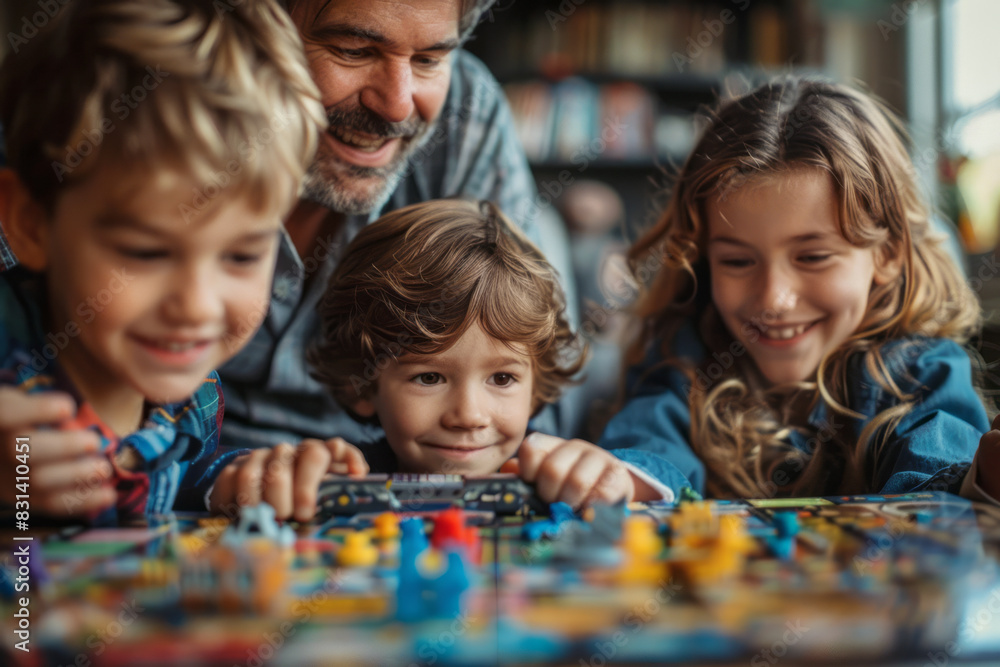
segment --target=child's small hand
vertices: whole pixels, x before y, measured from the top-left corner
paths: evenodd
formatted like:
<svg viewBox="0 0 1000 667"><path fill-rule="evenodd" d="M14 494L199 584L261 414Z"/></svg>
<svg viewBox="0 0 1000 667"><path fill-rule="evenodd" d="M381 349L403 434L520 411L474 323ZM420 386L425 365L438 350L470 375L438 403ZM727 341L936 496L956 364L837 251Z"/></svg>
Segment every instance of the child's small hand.
<svg viewBox="0 0 1000 667"><path fill-rule="evenodd" d="M0 502L6 506L36 514L58 517L86 517L113 505L117 496L112 484L113 470L107 457L100 453L100 437L92 431L80 429L58 430L58 425L72 418L76 409L72 397L58 392L27 394L16 387L0 387L0 471ZM18 466L29 471L27 476L18 474ZM29 477L26 487L17 477Z"/></svg>
<svg viewBox="0 0 1000 667"><path fill-rule="evenodd" d="M981 437L977 458L977 482L981 490L996 500L1000 500L1000 414L992 422L991 429Z"/></svg>
<svg viewBox="0 0 1000 667"><path fill-rule="evenodd" d="M500 471L518 473L525 481L534 482L537 492L544 502L562 501L577 509L598 502L609 504L622 500L631 501L635 493L633 477L623 462L602 448L582 440L567 440L534 432L524 440L520 447L517 458L506 462Z"/></svg>
<svg viewBox="0 0 1000 667"><path fill-rule="evenodd" d="M317 495L320 482L327 473L362 476L368 473L369 467L359 449L340 438L334 438L324 442L316 439L306 439L296 447L286 444L256 450L238 459L224 469L217 479L210 498L209 509L214 512L224 511L235 503L240 506L252 506L264 501L273 506L278 519L294 518L303 522L311 519L316 511Z"/></svg>

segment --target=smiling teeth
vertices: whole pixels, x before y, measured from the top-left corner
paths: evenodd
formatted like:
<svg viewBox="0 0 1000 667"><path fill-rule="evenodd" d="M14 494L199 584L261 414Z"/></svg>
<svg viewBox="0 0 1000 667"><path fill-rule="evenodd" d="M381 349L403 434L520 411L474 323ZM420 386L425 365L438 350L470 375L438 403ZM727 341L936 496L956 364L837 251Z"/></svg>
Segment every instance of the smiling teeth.
<svg viewBox="0 0 1000 667"><path fill-rule="evenodd" d="M179 343L167 342L165 343L158 343L157 346L171 352L182 352L196 347L199 343L197 342Z"/></svg>
<svg viewBox="0 0 1000 667"><path fill-rule="evenodd" d="M809 325L804 324L793 327L786 327L778 328L774 327L761 331L762 335L767 338L777 340L786 340L791 339L801 334L807 329Z"/></svg>
<svg viewBox="0 0 1000 667"><path fill-rule="evenodd" d="M362 137L348 130L338 128L337 130L333 131L335 137L341 141L354 147L366 152L374 152L383 146L389 140L385 138L367 139Z"/></svg>

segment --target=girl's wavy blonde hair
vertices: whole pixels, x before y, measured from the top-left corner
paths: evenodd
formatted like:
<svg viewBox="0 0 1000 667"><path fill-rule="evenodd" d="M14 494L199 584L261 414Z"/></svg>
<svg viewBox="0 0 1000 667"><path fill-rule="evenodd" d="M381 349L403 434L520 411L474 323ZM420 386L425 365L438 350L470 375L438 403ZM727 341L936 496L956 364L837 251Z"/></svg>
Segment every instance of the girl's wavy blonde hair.
<svg viewBox="0 0 1000 667"><path fill-rule="evenodd" d="M902 124L880 101L840 84L800 78L783 78L720 105L678 175L666 208L654 226L632 246L629 257L637 278L652 262L661 266L636 305L644 326L625 359L630 365L642 359L652 340L663 340L661 353L668 363L682 368L691 380L692 448L706 466L708 493L714 496L806 495L827 492L834 481L838 492L871 490L868 478L880 445L911 406L913 398L901 390L881 352L886 342L914 335L949 338L963 344L979 330L979 304L951 258L931 234L929 213L920 198ZM713 305L706 257L707 203L752 179L775 176L796 168L821 169L831 176L838 198L840 231L855 246L879 250L879 257L902 261L899 278L871 288L867 311L855 333L821 360L814 382L759 390L754 363L742 354L725 374L707 382L705 371L671 355L671 341L684 321L694 321L711 354L725 354L734 342ZM857 441L833 423L820 435L802 419L822 400L835 421L861 417L849 409L848 360L862 354L862 365L880 385L898 399L898 404L872 418ZM792 428L812 436L813 453L802 453L787 443ZM784 483L783 472L790 463L802 473Z"/></svg>
<svg viewBox="0 0 1000 667"><path fill-rule="evenodd" d="M448 349L475 322L489 335L510 346L524 345L533 361L533 411L557 399L563 387L582 369L586 350L566 319L564 295L554 270L534 244L490 202L474 203L457 199L420 202L389 213L362 229L349 245L330 281L318 310L321 321L321 342L308 353L314 377L325 384L339 403L347 409L377 393L378 371L398 356L407 354L432 355Z"/></svg>
<svg viewBox="0 0 1000 667"><path fill-rule="evenodd" d="M327 119L305 60L302 44L288 16L274 0L243 0L237 3L213 3L200 0L72 0L36 36L7 56L0 72L0 114L7 140L8 160L36 201L51 209L60 190L82 181L99 164L114 164L129 173L139 166L172 169L204 185L200 196L209 200L221 190L247 197L259 210L283 210L294 202L303 175L312 159ZM198 191L193 193L192 208L199 207Z"/></svg>

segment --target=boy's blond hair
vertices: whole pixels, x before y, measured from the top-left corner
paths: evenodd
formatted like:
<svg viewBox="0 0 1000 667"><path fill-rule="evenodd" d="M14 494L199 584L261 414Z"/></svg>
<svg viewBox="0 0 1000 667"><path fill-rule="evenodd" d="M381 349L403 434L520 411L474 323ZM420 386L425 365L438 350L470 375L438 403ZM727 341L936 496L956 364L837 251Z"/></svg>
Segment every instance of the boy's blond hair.
<svg viewBox="0 0 1000 667"><path fill-rule="evenodd" d="M557 399L562 388L581 368L586 355L566 318L564 296L555 273L540 251L489 202L474 203L455 199L430 201L411 205L387 214L361 231L350 244L329 283L319 309L323 339L308 355L316 378L327 385L338 402L348 410L377 392L378 372L397 357L407 354L432 355L446 350L475 322L485 333L508 345L523 345L533 362L533 410Z"/></svg>
<svg viewBox="0 0 1000 667"><path fill-rule="evenodd" d="M99 164L112 164L128 171L139 165L155 170L163 168L192 177L197 184L188 209L201 210L219 193L246 195L259 210L284 209L294 201L303 174L312 159L325 118L295 27L274 0L243 0L238 3L212 3L199 0L72 0L34 38L7 57L0 72L0 116L7 139L8 161L35 200L50 210L60 190L83 180Z"/></svg>

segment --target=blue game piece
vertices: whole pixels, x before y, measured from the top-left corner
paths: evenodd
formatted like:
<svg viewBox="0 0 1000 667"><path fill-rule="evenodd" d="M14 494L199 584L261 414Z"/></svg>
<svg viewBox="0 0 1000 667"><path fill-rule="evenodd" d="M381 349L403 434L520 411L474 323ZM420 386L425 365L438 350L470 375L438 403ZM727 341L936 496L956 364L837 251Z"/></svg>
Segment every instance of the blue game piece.
<svg viewBox="0 0 1000 667"><path fill-rule="evenodd" d="M776 512L772 518L778 537L791 537L797 535L799 531L799 525L798 518L795 512Z"/></svg>
<svg viewBox="0 0 1000 667"><path fill-rule="evenodd" d="M407 622L422 620L425 616L421 582L418 573L415 577L404 575L401 569L396 599L396 616L398 620Z"/></svg>
<svg viewBox="0 0 1000 667"><path fill-rule="evenodd" d="M428 548L429 544L425 531L423 519L415 517L411 517L403 520L400 525L402 532L400 546L401 552L406 545L412 550L415 555L418 555Z"/></svg>
<svg viewBox="0 0 1000 667"><path fill-rule="evenodd" d="M564 502L555 502L550 504L551 521L557 525L575 518L575 514L571 506Z"/></svg>
<svg viewBox="0 0 1000 667"><path fill-rule="evenodd" d="M402 532L399 555L399 576L396 599L397 600L396 615L400 621L416 621L425 617L423 598L423 578L418 569L417 560L420 555L428 546L422 520L418 518L407 518L401 524Z"/></svg>
<svg viewBox="0 0 1000 667"><path fill-rule="evenodd" d="M795 552L795 537L799 531L799 524L796 512L777 512L772 515L772 522L774 526L776 535L766 539L769 548L779 560L790 560L794 558Z"/></svg>
<svg viewBox="0 0 1000 667"><path fill-rule="evenodd" d="M445 570L433 583L436 602L434 611L437 616L448 619L458 618L461 612L461 597L469 589L470 579L460 551L456 550L449 550L447 556L447 566Z"/></svg>
<svg viewBox="0 0 1000 667"><path fill-rule="evenodd" d="M525 524L522 528L522 537L529 541L537 541L545 537L552 539L556 538L567 523L574 520L576 516L571 506L563 502L550 503L550 518L546 520L539 520Z"/></svg>

